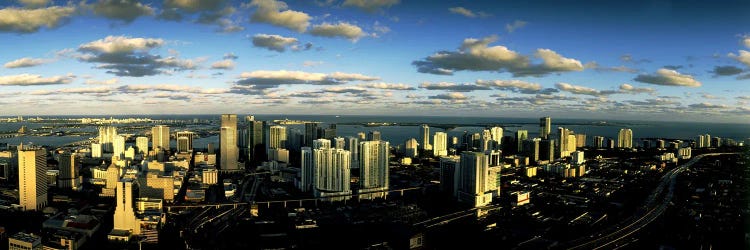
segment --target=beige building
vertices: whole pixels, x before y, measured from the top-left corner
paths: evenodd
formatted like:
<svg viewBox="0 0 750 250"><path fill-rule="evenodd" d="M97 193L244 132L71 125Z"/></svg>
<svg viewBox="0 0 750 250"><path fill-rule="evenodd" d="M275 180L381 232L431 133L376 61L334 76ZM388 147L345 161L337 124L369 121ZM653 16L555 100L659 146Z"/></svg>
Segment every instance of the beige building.
<svg viewBox="0 0 750 250"><path fill-rule="evenodd" d="M41 242L41 236L20 232L15 234L8 239L8 250L42 250L43 246Z"/></svg>
<svg viewBox="0 0 750 250"><path fill-rule="evenodd" d="M19 202L24 211L37 210L42 210L47 204L47 169L46 152L43 148L26 147L20 144L18 154Z"/></svg>
<svg viewBox="0 0 750 250"><path fill-rule="evenodd" d="M135 214L134 209L134 204L133 189L136 185L133 179L126 178L119 181L116 185L117 196L115 200L116 202L114 215L113 230L110 232L109 239L124 239L127 237L140 234L140 223Z"/></svg>
<svg viewBox="0 0 750 250"><path fill-rule="evenodd" d="M223 114L221 117L220 142L220 170L235 170L239 169L238 162L239 153L238 149L237 116L236 114Z"/></svg>
<svg viewBox="0 0 750 250"><path fill-rule="evenodd" d="M152 128L152 148L156 151L169 150L170 146L170 139L169 126L159 125Z"/></svg>

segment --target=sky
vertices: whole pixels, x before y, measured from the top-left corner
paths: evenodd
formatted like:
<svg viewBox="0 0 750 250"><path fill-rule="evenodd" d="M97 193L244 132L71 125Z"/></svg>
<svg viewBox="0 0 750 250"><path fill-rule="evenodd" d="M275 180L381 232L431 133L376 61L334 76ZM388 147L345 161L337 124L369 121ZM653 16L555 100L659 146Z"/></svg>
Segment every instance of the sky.
<svg viewBox="0 0 750 250"><path fill-rule="evenodd" d="M750 14L750 1L610 1L452 1L350 0L281 1L181 0L147 1L122 0L2 0L0 10L0 116L25 115L208 114L226 113L249 114L417 115L500 117L541 117L746 123L750 117Z"/></svg>

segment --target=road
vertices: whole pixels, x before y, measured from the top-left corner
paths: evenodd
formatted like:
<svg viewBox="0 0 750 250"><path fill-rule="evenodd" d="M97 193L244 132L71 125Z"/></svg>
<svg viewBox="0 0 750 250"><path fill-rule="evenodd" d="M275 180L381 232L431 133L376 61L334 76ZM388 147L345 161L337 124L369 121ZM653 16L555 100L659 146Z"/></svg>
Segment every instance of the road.
<svg viewBox="0 0 750 250"><path fill-rule="evenodd" d="M674 190L677 176L688 168L702 159L703 157L730 154L738 154L736 153L713 153L709 154L703 154L695 157L688 162L667 172L661 179L659 186L657 186L645 202L643 207L640 211L644 213L638 213L626 220L597 234L575 240L567 244L567 249L591 249L614 248L618 242L620 242L648 225L662 214L667 208L673 197Z"/></svg>

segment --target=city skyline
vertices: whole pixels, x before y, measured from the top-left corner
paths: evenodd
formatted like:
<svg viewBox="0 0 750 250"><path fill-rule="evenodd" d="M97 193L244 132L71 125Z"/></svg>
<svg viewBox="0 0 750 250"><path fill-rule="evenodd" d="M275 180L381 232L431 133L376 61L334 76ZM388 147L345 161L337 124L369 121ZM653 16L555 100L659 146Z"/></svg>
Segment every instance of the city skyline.
<svg viewBox="0 0 750 250"><path fill-rule="evenodd" d="M640 1L624 3L600 3L593 1L562 3L548 1L525 3L480 1L466 2L357 1L352 0L303 2L266 0L244 1L9 1L0 6L0 37L14 48L0 55L0 104L15 107L0 111L0 115L15 115L21 109L24 115L96 114L301 113L315 106L314 113L333 115L408 115L417 112L424 115L527 117L534 118L545 116L603 119L741 122L749 117L750 41L750 20L743 17L750 9L750 3L734 1L717 4L664 1Z"/></svg>

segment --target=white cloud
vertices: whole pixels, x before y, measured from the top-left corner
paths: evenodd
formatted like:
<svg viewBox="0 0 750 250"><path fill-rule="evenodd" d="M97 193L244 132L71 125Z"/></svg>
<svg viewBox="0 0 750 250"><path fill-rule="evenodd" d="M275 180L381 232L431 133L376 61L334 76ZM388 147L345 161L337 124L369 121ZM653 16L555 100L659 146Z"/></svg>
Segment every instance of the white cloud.
<svg viewBox="0 0 750 250"><path fill-rule="evenodd" d="M750 36L746 36L746 38L745 36L743 42L746 47L750 48Z"/></svg>
<svg viewBox="0 0 750 250"><path fill-rule="evenodd" d="M392 83L377 82L379 83L364 83L357 85L361 87L380 89L393 90L415 90L415 88L409 85L401 83L396 83L390 84Z"/></svg>
<svg viewBox="0 0 750 250"><path fill-rule="evenodd" d="M18 75L0 76L0 85L4 85L6 86L10 85L21 86L42 85L46 85L67 84L72 82L75 76L71 75L64 76L42 77L41 75L25 74Z"/></svg>
<svg viewBox="0 0 750 250"><path fill-rule="evenodd" d="M23 33L30 33L37 32L41 27L45 27L49 29L57 27L76 12L76 8L72 7L53 6L53 7L34 9L20 9L11 7L9 8L0 9L0 31L5 31Z"/></svg>
<svg viewBox="0 0 750 250"><path fill-rule="evenodd" d="M490 87L485 85L465 84L459 84L448 82L443 82L433 83L425 82L421 83L419 87L424 89L431 90L446 90L456 92L470 92L476 90L490 90Z"/></svg>
<svg viewBox="0 0 750 250"><path fill-rule="evenodd" d="M740 50L738 55L731 53L729 53L729 57L733 58L739 62L740 62L750 67L750 51L742 50Z"/></svg>
<svg viewBox="0 0 750 250"><path fill-rule="evenodd" d="M482 86L486 86L493 87L500 90L510 90L515 92L528 93L534 93L543 89L539 83L531 83L519 80L477 80L475 84Z"/></svg>
<svg viewBox="0 0 750 250"><path fill-rule="evenodd" d="M466 17L472 18L481 17L486 17L491 16L488 14L480 11L475 13L475 12L463 7L458 6L460 7L452 7L447 10L452 13L462 15Z"/></svg>
<svg viewBox="0 0 750 250"><path fill-rule="evenodd" d="M645 74L639 75L633 80L641 82L659 85L672 86L700 87L701 83L693 78L693 76L682 74L674 70L664 69L666 68L662 68L657 70L656 74L651 74L647 75Z"/></svg>
<svg viewBox="0 0 750 250"><path fill-rule="evenodd" d="M171 56L165 58L158 55L150 54L151 50L161 47L165 43L162 39L146 38L133 38L121 36L108 36L108 37L88 43L79 46L78 51L84 53L73 56L85 62L99 63L96 68L109 70L106 72L119 76L125 76L138 77L169 73L168 69L174 71L195 69L204 59L199 58L194 60L186 59L181 59L176 56ZM171 53L176 55L179 53Z"/></svg>
<svg viewBox="0 0 750 250"><path fill-rule="evenodd" d="M86 84L95 85L111 85L119 83L119 79L117 78L110 78L112 79L104 80L96 80L90 79L85 81Z"/></svg>
<svg viewBox="0 0 750 250"><path fill-rule="evenodd" d="M235 66L235 62L231 60L224 60L215 62L211 65L211 69L224 69L229 70L234 69Z"/></svg>
<svg viewBox="0 0 750 250"><path fill-rule="evenodd" d="M224 4L225 0L165 0L164 3L165 7L179 8L190 12L194 12L210 10L216 10L220 8Z"/></svg>
<svg viewBox="0 0 750 250"><path fill-rule="evenodd" d="M538 49L534 56L542 59L543 61L542 65L543 71L561 72L570 71L581 71L584 69L582 64L580 61L573 59L564 57L554 51L547 49Z"/></svg>
<svg viewBox="0 0 750 250"><path fill-rule="evenodd" d="M655 92L655 90L651 88L643 88L635 87L629 84L625 83L623 84L621 84L619 88L620 92L625 93L635 93L633 94L641 93L645 93L654 94Z"/></svg>
<svg viewBox="0 0 750 250"><path fill-rule="evenodd" d="M317 25L313 26L310 32L312 35L326 37L340 37L355 41L365 35L362 29L356 25L345 22L341 22L334 24L328 23L324 23Z"/></svg>
<svg viewBox="0 0 750 250"><path fill-rule="evenodd" d="M330 74L318 73L312 73L300 71L291 71L283 70L275 71L259 70L261 71L243 72L240 76L241 80L235 82L240 85L252 85L255 91L262 89L276 88L281 85L301 84L322 85L336 85L343 84L354 81L372 81L380 79L378 78L360 74L336 72Z"/></svg>
<svg viewBox="0 0 750 250"><path fill-rule="evenodd" d="M557 83L555 84L556 88L560 89L560 90L569 92L575 94L589 95L596 96L602 95L601 91L592 88L581 86L573 85L566 83L564 83L560 82L562 83Z"/></svg>
<svg viewBox="0 0 750 250"><path fill-rule="evenodd" d="M388 8L392 6L400 3L400 0L345 0L342 6L349 7L356 7L363 10L371 13L381 9L382 8Z"/></svg>
<svg viewBox="0 0 750 250"><path fill-rule="evenodd" d="M322 61L304 61L303 64L304 67L313 67L318 66L324 64L324 62Z"/></svg>
<svg viewBox="0 0 750 250"><path fill-rule="evenodd" d="M704 102L703 103L691 104L687 106L694 109L725 109L730 107L728 105L720 104L715 104Z"/></svg>
<svg viewBox="0 0 750 250"><path fill-rule="evenodd" d="M282 27L299 32L304 32L309 25L310 16L303 12L288 10L288 6L285 2L273 0L253 0L249 5L258 7L255 12L251 15L251 21L256 22L262 22Z"/></svg>
<svg viewBox="0 0 750 250"><path fill-rule="evenodd" d="M110 87L95 87L91 88L69 88L53 90L38 90L30 92L31 95L43 95L66 94L106 94L111 93L114 89Z"/></svg>
<svg viewBox="0 0 750 250"><path fill-rule="evenodd" d="M331 74L330 73L329 77L336 80L345 81L357 81L355 80L364 81L371 81L378 80L381 78L368 76L362 74L352 73L335 72Z"/></svg>
<svg viewBox="0 0 750 250"><path fill-rule="evenodd" d="M36 58L24 57L26 58L22 58L9 62L5 63L4 66L6 68L15 68L32 67L51 62L52 60L48 59Z"/></svg>
<svg viewBox="0 0 750 250"><path fill-rule="evenodd" d="M137 52L135 51L144 52L161 46L164 44L164 40L160 39L144 38L133 38L122 36L107 36L106 38L87 43L79 46L79 50L114 54Z"/></svg>
<svg viewBox="0 0 750 250"><path fill-rule="evenodd" d="M299 43L296 38L288 37L284 37L279 35L257 34L252 37L252 42L254 46L259 47L265 48L269 50L280 52L284 52L288 46L289 47Z"/></svg>
<svg viewBox="0 0 750 250"><path fill-rule="evenodd" d="M510 33L514 32L514 31L523 27L527 25L528 23L525 21L520 20L516 20L513 22L508 24L507 23L505 27L507 32Z"/></svg>
<svg viewBox="0 0 750 250"><path fill-rule="evenodd" d="M95 14L106 17L106 18L120 20L129 23L141 16L150 16L154 14L154 9L135 0L100 0L93 5L93 10Z"/></svg>
<svg viewBox="0 0 750 250"><path fill-rule="evenodd" d="M451 93L439 94L434 96L430 96L427 98L432 99L453 100L464 100L468 99L468 97L462 93L456 92L449 92Z"/></svg>

